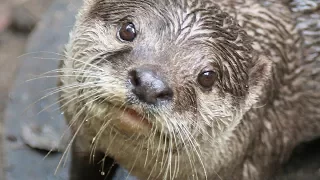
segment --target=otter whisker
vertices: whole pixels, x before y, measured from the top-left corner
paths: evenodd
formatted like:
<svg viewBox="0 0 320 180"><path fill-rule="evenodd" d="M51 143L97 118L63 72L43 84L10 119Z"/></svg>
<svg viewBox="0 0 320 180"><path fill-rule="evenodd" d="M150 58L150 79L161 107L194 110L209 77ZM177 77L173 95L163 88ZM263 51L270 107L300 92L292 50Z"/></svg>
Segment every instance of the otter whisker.
<svg viewBox="0 0 320 180"><path fill-rule="evenodd" d="M170 145L171 135L170 138L165 138L164 148L165 146L167 150L168 149L169 149L167 153L164 149L163 151L161 165L160 173L162 173L164 165L168 165L167 166L164 173L164 179L167 179L169 169L168 169L170 166L170 152L171 154L170 149ZM172 131L170 124L169 126L167 121L164 122L166 122L168 126L167 127L169 131L169 132L173 132L173 129ZM164 159L165 155L167 155L165 159L165 162ZM168 142L168 146L167 144Z"/></svg>
<svg viewBox="0 0 320 180"><path fill-rule="evenodd" d="M196 168L195 164L194 153L191 152L196 152L197 154L197 150L193 147L195 146L191 146L191 148L195 151L191 151L190 155L192 158L192 162L191 166L194 174L193 175L193 179L196 178L197 180L199 179L197 171L194 169ZM182 132L183 132L186 137L186 141L187 139L188 141L189 142L186 148L187 151L189 146L188 145L192 145L190 141L190 134L186 133L186 132L183 127L181 123L179 126L179 127L181 131Z"/></svg>
<svg viewBox="0 0 320 180"><path fill-rule="evenodd" d="M192 172L193 176L195 173L197 176L195 169L194 159L191 152L190 152L188 148L188 144L186 144L185 139L185 138L182 133L183 133L181 128L179 124L178 123L176 124L177 126L176 132L177 130L179 137L180 135L180 139L185 147L185 149L184 149L188 157L188 159L190 163L190 165ZM196 177L192 176L193 179Z"/></svg>
<svg viewBox="0 0 320 180"><path fill-rule="evenodd" d="M150 140L150 135L147 140L147 147L146 156L144 164L144 167L146 167L149 154L149 150L150 146L149 148L150 143L149 145L150 141L149 138ZM146 117L146 113L143 113L142 119L145 119ZM147 115L148 122L150 117L148 115L150 114L147 114Z"/></svg>
<svg viewBox="0 0 320 180"><path fill-rule="evenodd" d="M60 54L56 52L44 51L39 51L35 52L29 52L21 55L16 58L21 58L29 55L36 54L45 53L49 54L56 55L64 57L67 57L63 54Z"/></svg>
<svg viewBox="0 0 320 180"><path fill-rule="evenodd" d="M171 125L172 129L168 131L171 132L170 135L169 151L168 154L170 161L169 159L169 163L168 167L170 167L169 172L170 170L170 179L174 179L175 178L176 168L177 165L175 160L174 167L174 172L172 172L172 164L173 148L173 139L176 143L176 138L175 131L174 131L176 127L175 128L175 123L172 122L169 122L167 126L170 127ZM177 158L175 157L174 157L175 159ZM169 124L170 123L170 126ZM179 155L179 152L178 153Z"/></svg>
<svg viewBox="0 0 320 180"><path fill-rule="evenodd" d="M195 144L196 142L197 144L197 140L193 138L193 137L188 130L189 129L183 126L185 125L181 124L182 129L191 136L187 136L189 139L190 144L194 147L193 148L195 151L199 160L204 171L205 178L207 179L208 177L207 178L207 173L205 167L205 166L202 159L202 152L199 145ZM219 179L222 180L220 176L215 172L218 176ZM197 149L198 146L198 151Z"/></svg>
<svg viewBox="0 0 320 180"><path fill-rule="evenodd" d="M142 153L142 146L141 144L137 155L134 161L130 170L129 169L129 174L127 175L126 180L130 177L129 176L133 169L136 163L138 158L139 158L141 153Z"/></svg>
<svg viewBox="0 0 320 180"><path fill-rule="evenodd" d="M82 76L78 75L50 75L52 76L46 75L48 76L44 76L33 78L25 81L28 82L41 79L50 78L65 77L78 77L93 78L98 78L101 76L97 76L81 75Z"/></svg>
<svg viewBox="0 0 320 180"><path fill-rule="evenodd" d="M173 177L172 164L173 152L172 147L173 149L173 141L172 143L173 139L171 136L169 144L169 154L168 152L169 156L169 166L167 167L171 167L169 169L170 179L174 179L171 177ZM174 136L174 133L173 134Z"/></svg>
<svg viewBox="0 0 320 180"><path fill-rule="evenodd" d="M162 156L161 163L162 161L160 168L160 173L162 173L163 169L164 166L167 160L168 159L164 159L165 157L165 150L162 151ZM166 147L167 147L167 140L168 138L164 137L166 136L163 136L164 140L164 142L163 146ZM167 128L170 129L170 126ZM167 123L166 120L165 123Z"/></svg>
<svg viewBox="0 0 320 180"><path fill-rule="evenodd" d="M29 109L34 105L44 99L50 96L60 92L60 91L70 89L77 87L81 87L81 86L75 83L74 84L70 84L70 85L58 88L50 88L52 89L56 89L56 90L46 93L46 94L37 100L26 107L26 109L24 109L24 113L25 112ZM86 86L92 84L90 83L86 84L83 84L83 86ZM70 92L76 91L78 90L76 89L75 89ZM54 104L56 104L62 101L59 101ZM39 114L43 111L45 110L42 110L42 111L37 114ZM70 97L72 96L71 94Z"/></svg>
<svg viewBox="0 0 320 180"><path fill-rule="evenodd" d="M110 114L108 112L103 118L105 121L102 127L100 128L95 137L97 139L94 143L92 147L91 155L92 154L94 154L94 152L96 149L98 143L97 143L100 138L102 134L111 122L111 121L107 119ZM113 107L112 106L110 110L111 112L114 107L115 109L115 104ZM103 103L107 100L103 100L103 101L98 104L101 104ZM111 142L110 144L112 144Z"/></svg>
<svg viewBox="0 0 320 180"><path fill-rule="evenodd" d="M66 133L70 128L73 124L74 123L76 122L72 120L70 123L70 124L66 130L65 129L60 138L60 142L62 140ZM43 159L45 159L52 153L53 149L51 149L46 155ZM64 165L64 167L67 159L67 158L66 156L65 160L66 158ZM60 165L59 164L56 170L58 170L58 169ZM65 152L66 154L68 150L65 150ZM63 159L62 157L61 160Z"/></svg>
<svg viewBox="0 0 320 180"><path fill-rule="evenodd" d="M81 63L87 66L89 66L93 68L97 68L95 69L103 72L104 71L101 67L97 66L96 66L85 61L81 61L80 59L77 59L65 56L65 58L52 58L36 57L31 57L34 59L49 60L54 60L59 61L63 60L67 62L68 61L76 62ZM71 60L68 60L69 59Z"/></svg>
<svg viewBox="0 0 320 180"><path fill-rule="evenodd" d="M50 105L46 106L46 108L44 108L39 112L36 114L38 115L43 112L47 110L57 104L62 102L64 99L61 99L57 101L58 102L53 103ZM79 98L79 97L75 97L67 101L60 106L60 108L62 108L71 102L75 101L74 100ZM88 98L88 96L89 92L86 94L82 94L80 97L87 98ZM53 110L56 111L60 109L58 108L56 109ZM82 99L78 100L81 101L81 100ZM93 94L92 96L94 96Z"/></svg>
<svg viewBox="0 0 320 180"><path fill-rule="evenodd" d="M176 149L177 156L175 156L174 171L174 173L173 178L177 177L179 172L179 165L180 153L178 145L179 144L177 140L176 134L175 132L171 133L173 134L173 137ZM171 124L174 126L174 129L179 129L175 126L178 126L174 123Z"/></svg>
<svg viewBox="0 0 320 180"><path fill-rule="evenodd" d="M80 130L81 129L83 124L84 124L85 120L83 120L80 124L76 131L75 132L73 136L67 146L59 162L55 171L55 175L56 174L59 168L60 167L63 160L66 155L69 151L71 147L71 146ZM81 112L82 114L85 109L85 107L84 107L79 111L77 112L79 113L77 113L72 121L72 125L69 126L70 128L77 119L78 116L80 116Z"/></svg>
<svg viewBox="0 0 320 180"><path fill-rule="evenodd" d="M105 121L101 128L100 128L98 132L92 141L90 156L90 158L91 160L91 157L94 157L98 144L99 141L102 134L106 128L110 125L110 121ZM110 145L108 146L111 146L116 136L114 136L114 139L113 137L110 143L109 141Z"/></svg>
<svg viewBox="0 0 320 180"><path fill-rule="evenodd" d="M161 122L161 126L159 130L160 130L159 141L157 147L155 151L155 153L156 154L152 155L156 157L156 162L160 162L159 161L158 159L161 157L159 157L161 154L161 147L162 139L164 138L164 134L163 130L164 131L162 123ZM159 164L157 163L154 165L156 166ZM159 175L161 174L159 171ZM163 145L164 147L166 146L164 145ZM150 175L149 178L151 175L150 173Z"/></svg>
<svg viewBox="0 0 320 180"><path fill-rule="evenodd" d="M98 75L95 77L100 77L101 74L106 74L102 71L99 71L97 72L93 70L87 70L89 69L84 70L80 69L66 68L57 68L59 69L54 69L44 72L35 76L40 77L47 75L53 74L57 75L57 77L63 76L62 77L64 76L62 75L69 75L67 74L73 75L77 73L87 73L91 75L96 75L94 74Z"/></svg>
<svg viewBox="0 0 320 180"><path fill-rule="evenodd" d="M156 148L154 147L156 139L155 137L157 133L157 130L158 128L154 126L157 126L157 124L153 124L153 126L151 130L151 134L147 140L147 156L145 160L145 167L149 166L153 159L155 159L156 163L153 164L153 167L148 178L150 178L151 174L152 174L154 169L157 167L158 161L158 155L155 156L155 155L157 152L158 151L154 149ZM150 158L148 165L147 162L148 157L150 155L149 152L151 149L151 160ZM159 144L161 141L161 136L159 136ZM147 114L148 118L149 119L150 119L149 114Z"/></svg>
<svg viewBox="0 0 320 180"><path fill-rule="evenodd" d="M74 122L75 124L77 120L80 115L81 115L82 111L84 111L86 107L87 106L83 106L78 112L77 114L76 112L76 116L74 116L73 120L72 118L69 124L68 129L68 131L70 127L74 125ZM88 119L85 119L85 123L87 120Z"/></svg>

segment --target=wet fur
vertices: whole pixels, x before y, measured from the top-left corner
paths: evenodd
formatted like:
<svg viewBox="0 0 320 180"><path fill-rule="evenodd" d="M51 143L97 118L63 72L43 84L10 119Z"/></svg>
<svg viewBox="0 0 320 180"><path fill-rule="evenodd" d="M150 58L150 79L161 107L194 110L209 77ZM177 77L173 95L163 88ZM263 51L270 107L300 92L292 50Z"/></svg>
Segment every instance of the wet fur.
<svg viewBox="0 0 320 180"><path fill-rule="evenodd" d="M249 0L242 2L230 0L220 2L189 0L170 1L156 0L139 1L127 0L86 0L84 5L77 18L77 22L71 34L69 43L66 48L66 57L61 66L62 73L60 79L62 108L74 135L72 140L73 148L89 157L91 163L105 164L93 154L104 153L135 175L142 179L216 179L241 180L268 179L287 161L295 146L303 142L314 139L320 135L320 112L318 108L320 104L320 75L310 73L314 65L319 64L319 57L306 63L304 53L307 47L303 46L304 40L295 25L295 21L288 7L278 2L265 5ZM157 67L160 72L165 75L175 94L174 101L160 106L150 106L138 101L128 88L127 76L128 70L144 64L151 64ZM112 123L121 112L118 106L134 108L151 119L154 126L153 133L149 137L137 136L128 137L113 127ZM138 38L132 43L125 43L118 40L116 36L119 25L126 19L133 21L139 30ZM218 74L216 84L211 91L202 90L196 82L197 73L207 66L212 66Z"/></svg>

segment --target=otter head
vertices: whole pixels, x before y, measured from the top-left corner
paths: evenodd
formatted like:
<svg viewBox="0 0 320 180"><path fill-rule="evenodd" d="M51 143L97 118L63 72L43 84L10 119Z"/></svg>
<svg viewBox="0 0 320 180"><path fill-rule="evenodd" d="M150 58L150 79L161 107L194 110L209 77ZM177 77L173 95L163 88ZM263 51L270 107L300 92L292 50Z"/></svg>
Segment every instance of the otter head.
<svg viewBox="0 0 320 180"><path fill-rule="evenodd" d="M191 141L201 144L204 138L214 140L220 136L225 136L236 128L245 113L259 100L262 90L270 75L271 67L271 62L263 56L255 52L251 46L251 39L233 17L222 11L213 1L159 0L87 0L79 15L66 52L67 59L63 63L61 82L70 89L63 92L62 96L69 104L73 104L69 111L76 115L84 113L87 121L97 126L100 131L115 131L129 138L136 135L139 142L143 143L148 141L164 143L169 139L171 144L186 146Z"/></svg>

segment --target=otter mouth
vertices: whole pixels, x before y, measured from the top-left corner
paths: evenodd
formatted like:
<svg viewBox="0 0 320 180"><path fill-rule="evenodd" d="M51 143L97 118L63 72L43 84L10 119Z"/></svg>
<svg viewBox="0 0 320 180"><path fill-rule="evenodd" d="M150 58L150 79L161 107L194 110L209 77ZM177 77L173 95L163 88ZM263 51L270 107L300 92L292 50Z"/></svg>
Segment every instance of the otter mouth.
<svg viewBox="0 0 320 180"><path fill-rule="evenodd" d="M117 112L114 113L115 116L112 119L112 124L115 130L119 133L128 138L132 138L134 136L142 136L147 137L149 138L153 133L153 138L157 141L165 142L169 142L170 140L168 135L167 137L165 132L161 133L154 123L152 123L152 116L147 118L143 113L136 110L130 107L122 107L116 106ZM184 147L183 146L183 145L179 143L170 148L170 150L164 147L163 147L162 151L166 153L175 153ZM142 147L147 150L151 148L149 147ZM169 144L165 143L164 142L165 146L169 146ZM177 142L172 142L175 143Z"/></svg>
<svg viewBox="0 0 320 180"><path fill-rule="evenodd" d="M126 135L131 136L136 134L137 135L146 135L150 134L153 126L147 118L137 111L131 108L120 108L119 106L120 113L119 113L117 118L114 119L113 124L117 130Z"/></svg>

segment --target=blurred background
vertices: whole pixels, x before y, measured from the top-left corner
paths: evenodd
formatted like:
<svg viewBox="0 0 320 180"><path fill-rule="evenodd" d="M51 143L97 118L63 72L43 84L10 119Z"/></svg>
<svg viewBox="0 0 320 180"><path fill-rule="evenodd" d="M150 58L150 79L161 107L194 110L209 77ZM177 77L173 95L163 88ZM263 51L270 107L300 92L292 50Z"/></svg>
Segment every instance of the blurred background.
<svg viewBox="0 0 320 180"><path fill-rule="evenodd" d="M57 0L53 3L53 0L0 0L0 127L1 131L0 154L0 180L9 179L15 180L58 179L66 179L66 164L54 175L54 173L61 157L61 153L51 153L48 157L44 158L51 149L58 151L57 147L60 142L61 132L63 125L63 118L54 116L60 115L57 107L54 107L55 111L51 111L45 107L52 104L56 101L56 97L50 99L40 101L34 105L32 105L44 95L43 91L47 89L55 87L56 79L48 80L41 80L29 83L27 81L36 75L57 68L57 61L47 61L46 58L57 59L52 53L62 53L62 45L67 41L68 33L73 24L73 18L81 1L78 1L76 5L70 0L61 1ZM70 18L62 22L61 19L68 13ZM40 109L46 109L42 114ZM35 57L43 57L39 60ZM32 52L36 54L25 54ZM51 121L57 119L61 121ZM42 19L43 23L39 23Z"/></svg>
<svg viewBox="0 0 320 180"><path fill-rule="evenodd" d="M29 35L32 31L41 18L43 13L46 11L53 0L0 0L0 70L1 74L0 79L0 113L4 113L3 112L8 96L8 92L11 86L15 76L16 69L20 65L17 57L23 54L25 50L26 43Z"/></svg>
<svg viewBox="0 0 320 180"><path fill-rule="evenodd" d="M0 117L1 121L0 122L1 134L3 134L4 126L4 112L6 104L9 100L9 92L13 84L16 74L17 69L20 65L19 59L17 57L21 55L25 52L27 41L29 35L32 31L41 18L43 13L47 10L49 6L52 2L52 0L0 0ZM4 160L3 156L5 155L3 145L4 145L1 141L0 146L0 150L1 154L0 158L0 178L1 180L5 179L4 175L5 167ZM13 141L17 141L17 137L13 135L10 137L4 137Z"/></svg>

